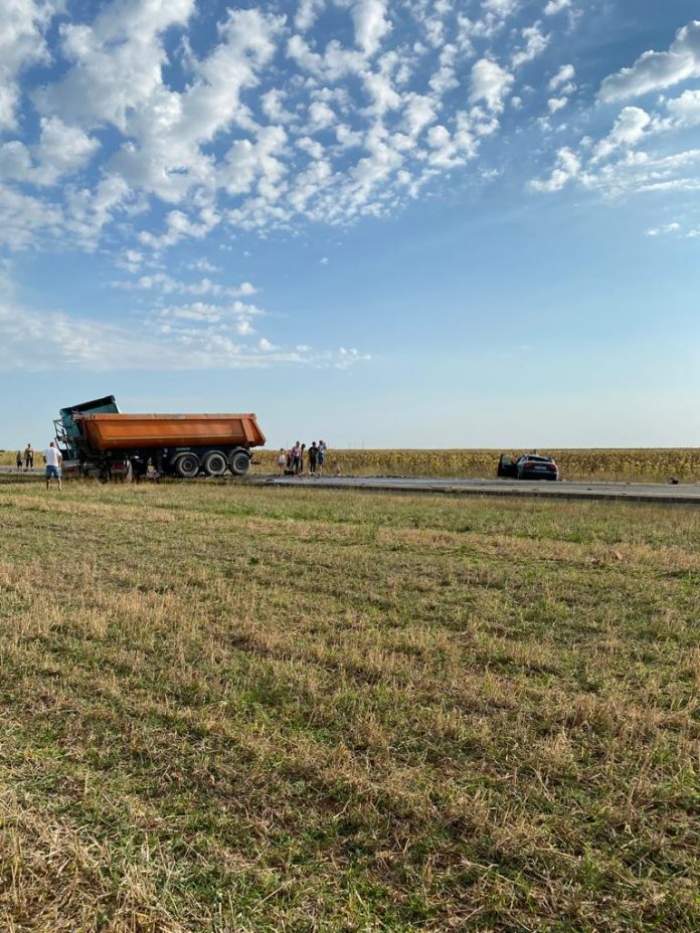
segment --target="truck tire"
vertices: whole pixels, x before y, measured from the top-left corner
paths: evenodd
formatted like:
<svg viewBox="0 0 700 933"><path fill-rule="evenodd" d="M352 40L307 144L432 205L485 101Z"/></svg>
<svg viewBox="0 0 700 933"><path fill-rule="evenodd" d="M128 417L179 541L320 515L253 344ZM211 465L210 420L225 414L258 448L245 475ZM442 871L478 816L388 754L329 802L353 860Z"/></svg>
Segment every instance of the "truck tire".
<svg viewBox="0 0 700 933"><path fill-rule="evenodd" d="M250 458L247 452L239 449L232 452L229 458L229 466L233 474L239 476L245 475L248 471L250 463Z"/></svg>
<svg viewBox="0 0 700 933"><path fill-rule="evenodd" d="M198 475L200 468L200 462L198 456L192 452L179 455L175 462L175 471L178 476L184 479L194 478Z"/></svg>
<svg viewBox="0 0 700 933"><path fill-rule="evenodd" d="M223 452L219 451L210 451L205 456L203 460L203 469L208 476L215 477L219 477L224 475L228 468L227 460Z"/></svg>

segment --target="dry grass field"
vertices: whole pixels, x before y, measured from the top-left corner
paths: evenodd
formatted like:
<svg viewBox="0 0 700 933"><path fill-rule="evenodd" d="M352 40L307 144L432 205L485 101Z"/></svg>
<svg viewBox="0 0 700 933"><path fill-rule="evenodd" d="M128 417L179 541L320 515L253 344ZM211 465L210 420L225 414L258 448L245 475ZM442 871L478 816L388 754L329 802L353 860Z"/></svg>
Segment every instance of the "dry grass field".
<svg viewBox="0 0 700 933"><path fill-rule="evenodd" d="M16 451L10 451L4 450L0 452L0 466L8 466L15 467L16 463ZM43 466L44 462L44 457L39 451L35 451L34 462L35 466Z"/></svg>
<svg viewBox="0 0 700 933"><path fill-rule="evenodd" d="M542 450L555 457L560 466L563 478L571 480L596 480L654 482L667 482L672 476L683 482L700 482L700 448L648 449L564 450ZM330 450L328 460L328 469L333 473L336 462L342 473L349 475L420 476L484 478L494 476L501 451L495 450ZM275 451L267 450L256 453L257 472L275 472ZM505 451L512 454L519 454L524 451Z"/></svg>
<svg viewBox="0 0 700 933"><path fill-rule="evenodd" d="M10 931L292 931L607 930L691 931L700 928L700 844L699 721L700 513L682 508L397 496L193 484L131 487L67 483L62 493L0 479L0 929Z"/></svg>

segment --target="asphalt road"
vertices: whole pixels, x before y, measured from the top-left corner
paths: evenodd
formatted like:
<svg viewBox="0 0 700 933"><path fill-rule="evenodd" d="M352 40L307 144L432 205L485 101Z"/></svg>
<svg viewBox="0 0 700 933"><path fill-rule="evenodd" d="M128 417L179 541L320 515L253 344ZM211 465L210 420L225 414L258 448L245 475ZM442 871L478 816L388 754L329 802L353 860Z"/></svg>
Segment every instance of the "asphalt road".
<svg viewBox="0 0 700 933"><path fill-rule="evenodd" d="M421 493L440 493L456 495L531 497L566 499L628 501L700 505L700 484L643 484L639 483L519 481L508 479L414 478L386 477L274 477L253 475L245 481L249 484L301 488L352 489ZM26 479L43 476L43 469L36 468L20 475ZM14 467L0 466L0 473L8 475L18 473Z"/></svg>
<svg viewBox="0 0 700 933"><path fill-rule="evenodd" d="M504 479L463 479L371 477L324 477L320 478L302 477L273 477L262 480L266 485L305 488L359 489L383 491L397 491L467 495L529 497L594 500L620 500L644 502L690 504L700 505L700 484L648 484L634 483L523 481Z"/></svg>

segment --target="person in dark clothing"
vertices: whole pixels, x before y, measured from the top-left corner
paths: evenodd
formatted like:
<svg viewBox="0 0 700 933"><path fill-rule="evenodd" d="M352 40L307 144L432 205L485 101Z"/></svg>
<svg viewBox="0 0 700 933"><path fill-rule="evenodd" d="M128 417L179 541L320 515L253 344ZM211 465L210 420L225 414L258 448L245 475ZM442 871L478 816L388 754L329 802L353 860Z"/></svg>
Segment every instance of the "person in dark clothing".
<svg viewBox="0 0 700 933"><path fill-rule="evenodd" d="M315 475L316 473L318 458L318 446L314 440L308 450L309 462L309 470L312 475Z"/></svg>
<svg viewBox="0 0 700 933"><path fill-rule="evenodd" d="M21 451L17 451L16 458L16 467L19 473L22 469L22 464L23 462L22 455Z"/></svg>
<svg viewBox="0 0 700 933"><path fill-rule="evenodd" d="M304 460L306 448L306 444L301 444L301 446L299 449L298 457L296 465L296 471L297 475L303 474L304 470Z"/></svg>

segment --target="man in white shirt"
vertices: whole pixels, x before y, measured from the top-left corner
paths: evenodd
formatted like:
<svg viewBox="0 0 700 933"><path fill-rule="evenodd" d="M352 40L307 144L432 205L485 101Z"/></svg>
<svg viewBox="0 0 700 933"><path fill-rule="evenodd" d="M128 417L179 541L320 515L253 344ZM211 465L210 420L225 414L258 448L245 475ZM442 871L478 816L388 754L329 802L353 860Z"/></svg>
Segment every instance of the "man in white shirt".
<svg viewBox="0 0 700 933"><path fill-rule="evenodd" d="M44 455L46 464L46 488L49 489L51 478L55 479L58 483L59 491L62 487L61 474L60 469L62 460L62 456L54 442L50 442L49 448L44 451Z"/></svg>

